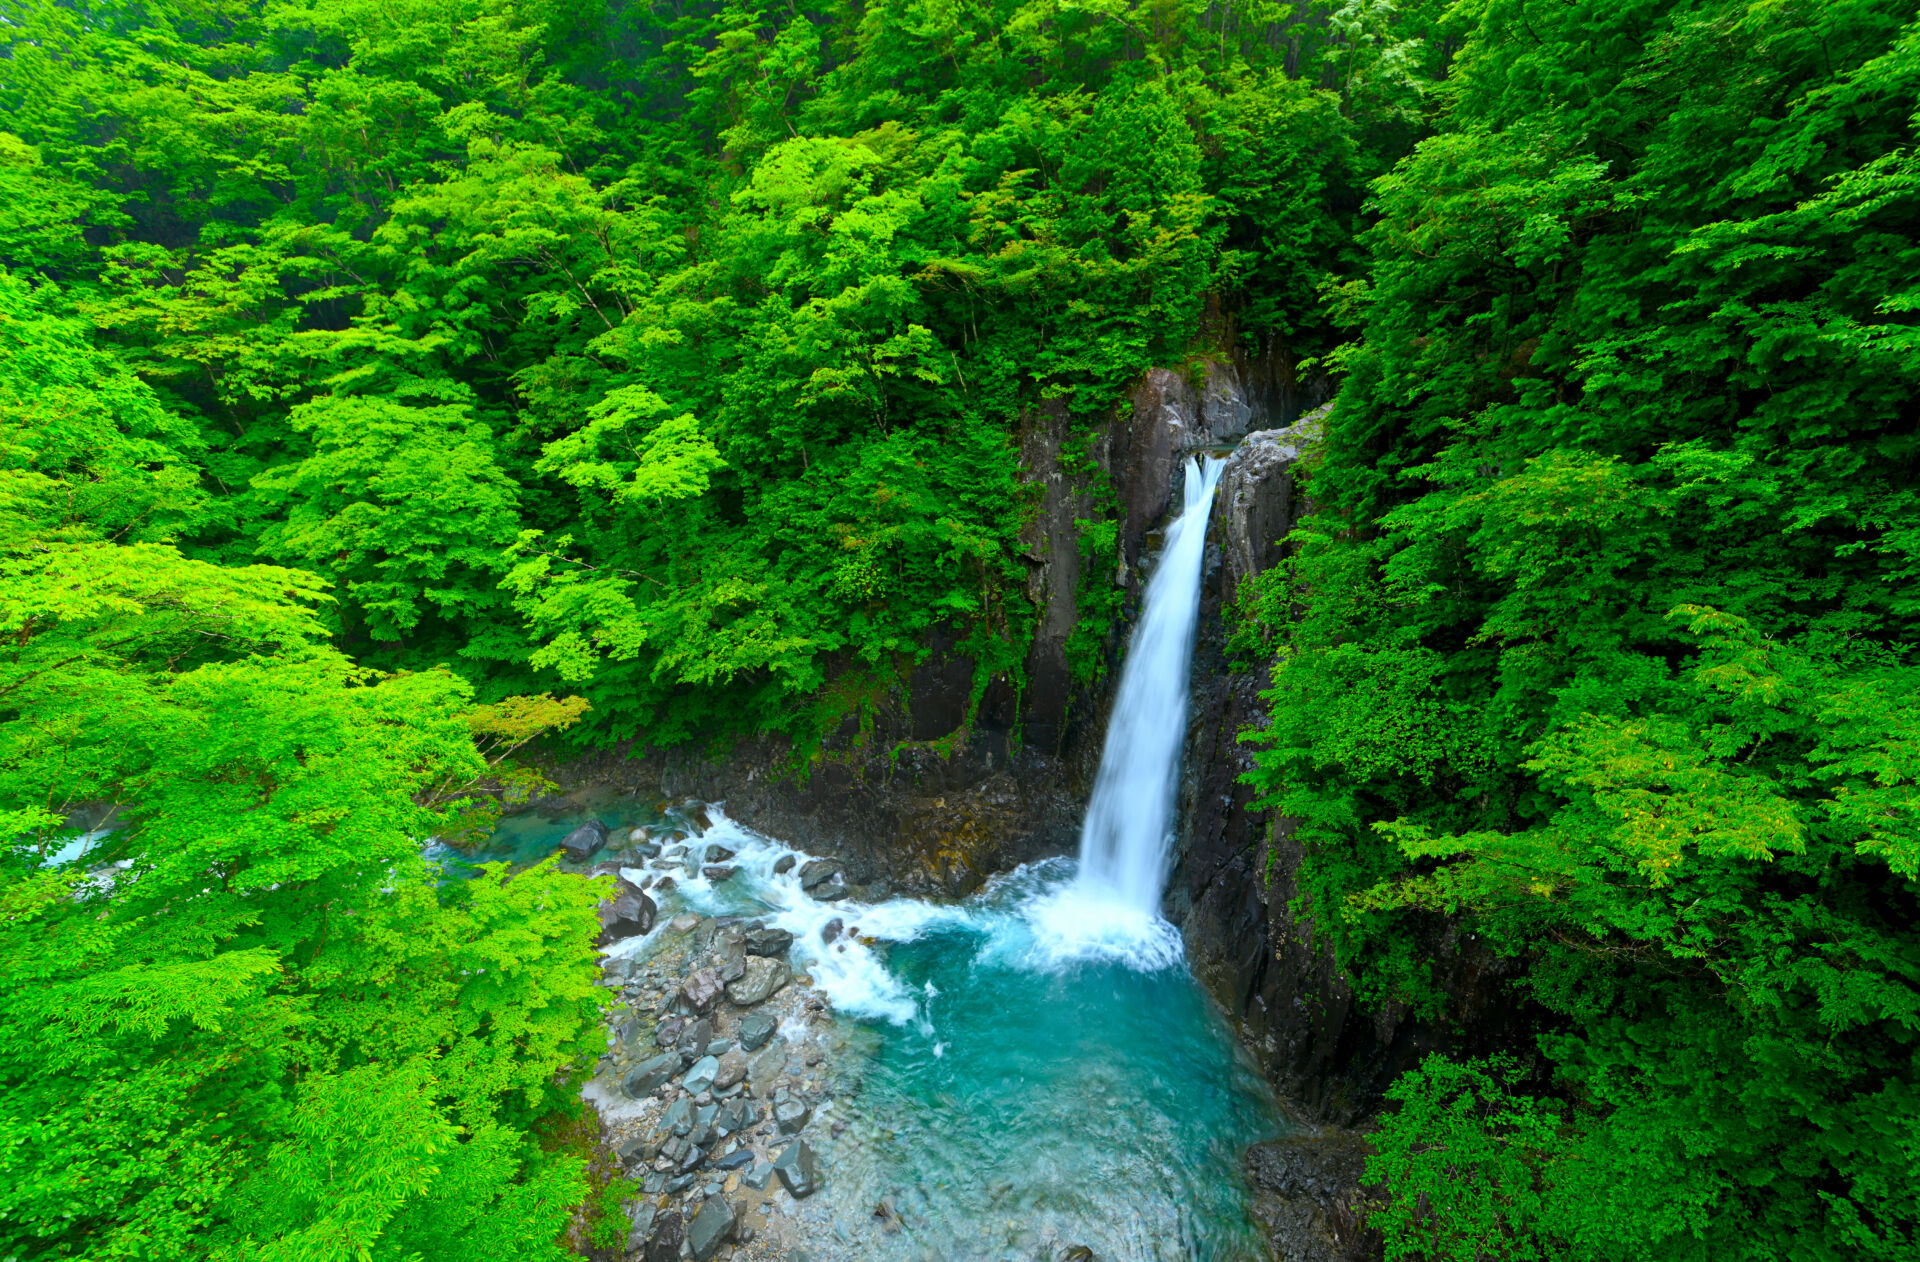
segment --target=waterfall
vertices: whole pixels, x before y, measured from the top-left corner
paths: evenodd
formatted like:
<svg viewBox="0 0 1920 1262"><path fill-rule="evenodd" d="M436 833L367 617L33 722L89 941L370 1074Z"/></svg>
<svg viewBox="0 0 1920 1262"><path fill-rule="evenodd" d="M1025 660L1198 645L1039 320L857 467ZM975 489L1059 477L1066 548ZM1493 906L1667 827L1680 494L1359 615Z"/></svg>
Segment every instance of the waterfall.
<svg viewBox="0 0 1920 1262"><path fill-rule="evenodd" d="M1086 894L1149 917L1156 917L1167 872L1179 772L1184 743L1191 659L1198 616L1202 561L1211 502L1225 461L1209 457L1204 465L1191 460L1186 468L1182 514L1169 527L1165 544L1147 585L1143 613L1128 647L1094 789L1080 836L1078 884Z"/></svg>

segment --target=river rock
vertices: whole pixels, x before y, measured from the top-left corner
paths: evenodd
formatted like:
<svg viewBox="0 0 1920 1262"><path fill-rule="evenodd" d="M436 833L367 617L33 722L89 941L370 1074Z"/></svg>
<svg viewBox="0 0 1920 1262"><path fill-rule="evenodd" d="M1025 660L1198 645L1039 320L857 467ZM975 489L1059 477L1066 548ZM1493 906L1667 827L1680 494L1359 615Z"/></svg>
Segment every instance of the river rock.
<svg viewBox="0 0 1920 1262"><path fill-rule="evenodd" d="M632 1208L627 1248L631 1252L643 1250L652 1233L657 1213L657 1207L644 1201Z"/></svg>
<svg viewBox="0 0 1920 1262"><path fill-rule="evenodd" d="M645 1097L679 1070L681 1064L680 1057L673 1053L667 1053L648 1060L630 1070L622 1080L622 1089L630 1099L639 1099Z"/></svg>
<svg viewBox="0 0 1920 1262"><path fill-rule="evenodd" d="M684 1221L680 1210L667 1210L659 1216L646 1247L644 1262L679 1262L681 1247L685 1240Z"/></svg>
<svg viewBox="0 0 1920 1262"><path fill-rule="evenodd" d="M674 1043L675 1049L683 1064L691 1064L706 1054L705 1049L712 1040L712 1025L706 1018L700 1018L686 1025Z"/></svg>
<svg viewBox="0 0 1920 1262"><path fill-rule="evenodd" d="M674 917L669 923L669 927L675 932L684 933L695 929L700 923L699 917L689 913L684 913ZM664 887L664 879L661 886Z"/></svg>
<svg viewBox="0 0 1920 1262"><path fill-rule="evenodd" d="M780 1133L789 1135L796 1134L804 1128L812 1115L812 1109L802 1101L795 1099L789 1099L776 1105L774 1114Z"/></svg>
<svg viewBox="0 0 1920 1262"><path fill-rule="evenodd" d="M709 950L719 926L717 920L711 917L701 917L694 930L693 947L696 952L704 953Z"/></svg>
<svg viewBox="0 0 1920 1262"><path fill-rule="evenodd" d="M1082 1245L1072 1245L1063 1250L1060 1255L1060 1262L1097 1262L1096 1256L1089 1247Z"/></svg>
<svg viewBox="0 0 1920 1262"><path fill-rule="evenodd" d="M609 833L607 826L599 820L591 820L568 833L559 846L570 860L582 863L606 844Z"/></svg>
<svg viewBox="0 0 1920 1262"><path fill-rule="evenodd" d="M741 1050L749 1053L757 1051L770 1040L777 1027L777 1019L765 1013L749 1013L741 1019L738 1030L738 1040Z"/></svg>
<svg viewBox="0 0 1920 1262"><path fill-rule="evenodd" d="M840 935L844 927L844 923L840 917L834 917L823 926L821 932L822 943L831 943Z"/></svg>
<svg viewBox="0 0 1920 1262"><path fill-rule="evenodd" d="M775 958L785 956L791 947L795 936L788 930L770 927L756 927L746 932L745 943L747 952L752 955Z"/></svg>
<svg viewBox="0 0 1920 1262"><path fill-rule="evenodd" d="M705 807L697 806L687 812L686 817L696 835L706 832L712 828L711 820Z"/></svg>
<svg viewBox="0 0 1920 1262"><path fill-rule="evenodd" d="M718 1069L713 1080L713 1088L717 1090L734 1086L745 1078L747 1071L747 1058L739 1049L728 1048L717 1060Z"/></svg>
<svg viewBox="0 0 1920 1262"><path fill-rule="evenodd" d="M687 1244L697 1262L708 1262L734 1233L737 1223L735 1212L724 1196L708 1197L687 1227Z"/></svg>
<svg viewBox="0 0 1920 1262"><path fill-rule="evenodd" d="M847 897L848 889L844 884L836 880L824 883L810 890L812 897L819 901L835 901Z"/></svg>
<svg viewBox="0 0 1920 1262"><path fill-rule="evenodd" d="M713 950L713 967L722 982L730 982L742 976L748 954L746 936L741 930L733 926L722 927L715 935Z"/></svg>
<svg viewBox="0 0 1920 1262"><path fill-rule="evenodd" d="M730 1172L751 1165L756 1158L752 1149L743 1147L716 1160L711 1165L716 1170Z"/></svg>
<svg viewBox="0 0 1920 1262"><path fill-rule="evenodd" d="M731 879L737 871L736 867L729 865L709 865L702 868L702 875L711 882L723 882Z"/></svg>
<svg viewBox="0 0 1920 1262"><path fill-rule="evenodd" d="M720 1064L717 1059L709 1056L703 1056L688 1070L682 1084L687 1091L695 1095L711 1089Z"/></svg>
<svg viewBox="0 0 1920 1262"><path fill-rule="evenodd" d="M772 871L776 875L783 874L793 869L797 860L795 855L790 853L782 856L774 863Z"/></svg>
<svg viewBox="0 0 1920 1262"><path fill-rule="evenodd" d="M785 960L774 960L757 956L748 958L744 973L739 979L726 983L725 992L730 1001L741 1007L750 1007L763 1002L791 982L792 972Z"/></svg>
<svg viewBox="0 0 1920 1262"><path fill-rule="evenodd" d="M622 876L616 879L616 893L613 899L600 901L597 910L601 928L595 945L603 947L626 938L651 932L658 910L652 899L636 885Z"/></svg>
<svg viewBox="0 0 1920 1262"><path fill-rule="evenodd" d="M749 1080L752 1092L755 1096L764 1098L772 1088L775 1081L785 1068L787 1060L787 1046L783 1038L771 1044L752 1056L749 1062Z"/></svg>
<svg viewBox="0 0 1920 1262"><path fill-rule="evenodd" d="M695 1124L695 1109L690 1097L682 1096L674 1101L663 1114L659 1123L660 1128L672 1131L674 1135L683 1137L690 1134Z"/></svg>
<svg viewBox="0 0 1920 1262"><path fill-rule="evenodd" d="M703 1015L711 1011L722 992L723 983L717 971L711 967L696 971L681 986L682 996L695 1013Z"/></svg>
<svg viewBox="0 0 1920 1262"><path fill-rule="evenodd" d="M772 1177L773 1169L772 1164L764 1160L756 1160L752 1168L742 1175L742 1180L745 1185L756 1190L764 1189Z"/></svg>
<svg viewBox="0 0 1920 1262"><path fill-rule="evenodd" d="M644 826L632 828L628 834L629 842L640 845L646 845L650 839L650 830Z"/></svg>
<svg viewBox="0 0 1920 1262"><path fill-rule="evenodd" d="M720 1129L730 1133L745 1131L752 1127L759 1119L758 1109L748 1099L741 1098L726 1102L721 1106L717 1124Z"/></svg>
<svg viewBox="0 0 1920 1262"><path fill-rule="evenodd" d="M663 1048L674 1047L687 1024L686 1019L679 1016L668 1016L662 1020L656 1028L656 1043Z"/></svg>
<svg viewBox="0 0 1920 1262"><path fill-rule="evenodd" d="M802 888L809 891L826 882L840 870L842 864L836 859L827 858L812 860L800 868L798 878Z"/></svg>
<svg viewBox="0 0 1920 1262"><path fill-rule="evenodd" d="M819 1179L817 1162L814 1152L804 1139L795 1139L774 1160L773 1169L789 1193L796 1199L804 1199L818 1189Z"/></svg>
<svg viewBox="0 0 1920 1262"><path fill-rule="evenodd" d="M706 853L706 862L714 864L722 863L735 857L737 851L718 844L708 846Z"/></svg>

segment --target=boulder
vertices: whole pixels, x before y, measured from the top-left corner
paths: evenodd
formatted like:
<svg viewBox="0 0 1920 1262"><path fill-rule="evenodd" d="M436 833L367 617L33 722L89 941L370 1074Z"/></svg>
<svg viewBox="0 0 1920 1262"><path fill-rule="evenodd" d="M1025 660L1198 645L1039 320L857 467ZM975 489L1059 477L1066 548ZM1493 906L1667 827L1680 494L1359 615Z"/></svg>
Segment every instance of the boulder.
<svg viewBox="0 0 1920 1262"><path fill-rule="evenodd" d="M786 955L794 940L794 936L788 929L757 927L748 931L745 936L745 946L748 953L755 956L778 958Z"/></svg>
<svg viewBox="0 0 1920 1262"><path fill-rule="evenodd" d="M686 1019L679 1016L668 1016L660 1022L656 1029L656 1043L663 1048L675 1047L687 1024Z"/></svg>
<svg viewBox="0 0 1920 1262"><path fill-rule="evenodd" d="M737 871L736 867L729 865L708 865L701 869L703 876L711 882L723 882L731 879Z"/></svg>
<svg viewBox="0 0 1920 1262"><path fill-rule="evenodd" d="M740 1049L748 1053L757 1051L771 1039L777 1027L777 1019L764 1013L750 1013L741 1019L738 1031L738 1041Z"/></svg>
<svg viewBox="0 0 1920 1262"><path fill-rule="evenodd" d="M608 839L609 831L606 825L598 820L591 820L565 835L559 846L570 861L584 862L605 845Z"/></svg>
<svg viewBox="0 0 1920 1262"><path fill-rule="evenodd" d="M712 1083L714 1089L725 1089L741 1082L747 1075L747 1059L744 1053L737 1049L729 1048L717 1060L718 1068Z"/></svg>
<svg viewBox="0 0 1920 1262"><path fill-rule="evenodd" d="M674 1101L663 1114L658 1125L662 1130L671 1130L674 1135L684 1137L690 1134L695 1126L696 1112L690 1097L682 1096Z"/></svg>
<svg viewBox="0 0 1920 1262"><path fill-rule="evenodd" d="M833 901L844 898L848 895L848 889L844 884L838 881L830 881L814 887L810 892L815 899L821 901Z"/></svg>
<svg viewBox="0 0 1920 1262"><path fill-rule="evenodd" d="M690 913L683 913L673 918L669 923L669 927L675 932L684 933L694 930L700 924L700 918ZM657 884L655 888L667 888L665 878Z"/></svg>
<svg viewBox="0 0 1920 1262"><path fill-rule="evenodd" d="M802 888L809 891L833 878L842 866L837 859L825 858L812 860L800 868L798 878Z"/></svg>
<svg viewBox="0 0 1920 1262"><path fill-rule="evenodd" d="M779 858L775 863L772 870L775 875L781 875L793 869L797 860L794 854L789 853Z"/></svg>
<svg viewBox="0 0 1920 1262"><path fill-rule="evenodd" d="M724 985L727 998L737 1006L749 1007L762 1003L787 985L792 979L791 969L785 961L755 956L747 959L743 976Z"/></svg>
<svg viewBox="0 0 1920 1262"><path fill-rule="evenodd" d="M736 851L721 845L715 844L708 847L705 855L707 864L719 864L735 857Z"/></svg>
<svg viewBox="0 0 1920 1262"><path fill-rule="evenodd" d="M652 1234L657 1213L657 1208L651 1204L643 1202L633 1208L627 1245L628 1252L636 1252L644 1249L648 1240Z"/></svg>
<svg viewBox="0 0 1920 1262"><path fill-rule="evenodd" d="M772 1178L773 1170L772 1164L757 1159L752 1168L744 1174L742 1180L745 1185L756 1190L764 1189Z"/></svg>
<svg viewBox="0 0 1920 1262"><path fill-rule="evenodd" d="M686 1242L696 1262L709 1262L725 1242L733 1236L737 1225L737 1218L731 1204L722 1196L713 1196L704 1202L687 1227Z"/></svg>
<svg viewBox="0 0 1920 1262"><path fill-rule="evenodd" d="M603 947L626 938L651 932L657 915L657 907L651 898L637 885L623 877L616 879L615 898L600 901L597 907L600 929L595 945Z"/></svg>
<svg viewBox="0 0 1920 1262"><path fill-rule="evenodd" d="M631 1099L643 1098L678 1072L681 1066L680 1057L674 1053L666 1053L645 1061L628 1072L622 1080L622 1090Z"/></svg>
<svg viewBox="0 0 1920 1262"><path fill-rule="evenodd" d="M814 1152L804 1139L795 1139L775 1159L772 1167L787 1190L796 1200L805 1198L817 1190L819 1183L818 1165Z"/></svg>
<svg viewBox="0 0 1920 1262"><path fill-rule="evenodd" d="M715 933L713 944L713 967L722 982L729 982L741 976L744 971L748 953L746 935L735 926L727 926Z"/></svg>
<svg viewBox="0 0 1920 1262"><path fill-rule="evenodd" d="M703 1015L711 1011L722 992L723 983L717 971L712 968L697 970L681 986L681 995L694 1012ZM724 983L729 986L735 983Z"/></svg>
<svg viewBox="0 0 1920 1262"><path fill-rule="evenodd" d="M679 1210L668 1210L659 1215L646 1246L643 1262L679 1262L681 1247L685 1240L684 1220Z"/></svg>
<svg viewBox="0 0 1920 1262"><path fill-rule="evenodd" d="M831 943L839 936L843 929L844 923L840 917L833 917L822 927L821 936L823 943Z"/></svg>
<svg viewBox="0 0 1920 1262"><path fill-rule="evenodd" d="M741 1098L726 1102L720 1108L716 1126L729 1133L745 1131L753 1126L759 1119L758 1109L748 1100Z"/></svg>
<svg viewBox="0 0 1920 1262"><path fill-rule="evenodd" d="M697 1095L712 1088L714 1080L719 1068L719 1062L715 1057L703 1056L688 1070L682 1084L688 1092Z"/></svg>

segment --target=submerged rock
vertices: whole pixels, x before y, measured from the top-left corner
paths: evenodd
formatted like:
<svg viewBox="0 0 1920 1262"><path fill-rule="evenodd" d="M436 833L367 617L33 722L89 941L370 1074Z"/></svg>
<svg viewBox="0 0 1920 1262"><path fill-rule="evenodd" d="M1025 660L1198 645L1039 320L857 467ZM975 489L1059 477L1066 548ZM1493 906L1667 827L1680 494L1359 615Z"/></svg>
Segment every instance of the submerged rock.
<svg viewBox="0 0 1920 1262"><path fill-rule="evenodd" d="M757 1051L770 1040L777 1027L776 1018L764 1013L749 1013L741 1019L738 1031L739 1048L748 1053Z"/></svg>
<svg viewBox="0 0 1920 1262"><path fill-rule="evenodd" d="M712 1196L705 1201L687 1228L686 1241L696 1262L710 1262L723 1243L733 1235L737 1224L737 1218L731 1204L722 1196Z"/></svg>
<svg viewBox="0 0 1920 1262"><path fill-rule="evenodd" d="M728 999L738 1006L749 1007L762 1003L787 985L792 979L791 969L784 960L774 960L758 956L747 959L744 974L736 980L726 983L725 990Z"/></svg>
<svg viewBox="0 0 1920 1262"><path fill-rule="evenodd" d="M817 1160L813 1151L804 1139L796 1139L785 1148L774 1161L772 1168L788 1191L795 1199L804 1199L818 1189L819 1179Z"/></svg>
<svg viewBox="0 0 1920 1262"><path fill-rule="evenodd" d="M608 839L609 831L606 825L598 820L591 820L570 832L560 843L561 848L568 858L576 862L583 862L604 846Z"/></svg>

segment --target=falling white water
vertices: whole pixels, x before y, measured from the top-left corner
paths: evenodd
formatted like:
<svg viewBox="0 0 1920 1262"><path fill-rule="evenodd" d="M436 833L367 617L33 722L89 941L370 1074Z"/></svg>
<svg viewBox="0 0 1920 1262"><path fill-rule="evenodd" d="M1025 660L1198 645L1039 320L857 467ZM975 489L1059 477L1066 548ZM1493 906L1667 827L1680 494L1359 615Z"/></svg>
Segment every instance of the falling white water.
<svg viewBox="0 0 1920 1262"><path fill-rule="evenodd" d="M1182 515L1172 523L1146 590L1143 614L1128 647L1093 794L1080 835L1078 885L1086 900L1106 907L1109 914L1145 925L1157 921L1171 840L1178 774L1184 744L1190 668L1199 604L1201 573L1209 508L1225 461L1209 458L1204 465L1191 460L1186 470Z"/></svg>

